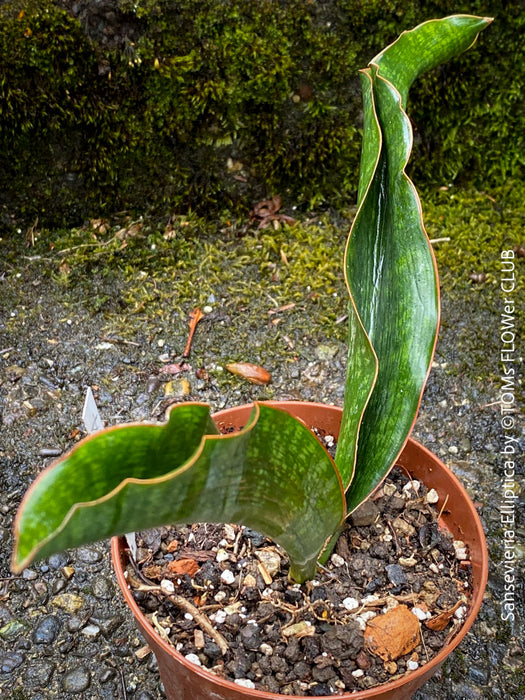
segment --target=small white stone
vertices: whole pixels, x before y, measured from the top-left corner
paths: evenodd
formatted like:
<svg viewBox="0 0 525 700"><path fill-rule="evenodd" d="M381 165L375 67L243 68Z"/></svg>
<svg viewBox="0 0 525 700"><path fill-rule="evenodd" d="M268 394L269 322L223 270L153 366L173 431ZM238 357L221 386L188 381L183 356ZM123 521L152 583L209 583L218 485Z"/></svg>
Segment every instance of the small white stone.
<svg viewBox="0 0 525 700"><path fill-rule="evenodd" d="M216 561L220 563L227 561L230 557L229 553L224 549L220 548L217 552L216 557Z"/></svg>
<svg viewBox="0 0 525 700"><path fill-rule="evenodd" d="M225 600L226 596L227 597L225 592L224 591L220 591L214 596L214 600L218 603L220 603Z"/></svg>
<svg viewBox="0 0 525 700"><path fill-rule="evenodd" d="M95 625L88 625L82 629L82 633L86 636L91 638L95 638L99 635L100 631L99 627Z"/></svg>
<svg viewBox="0 0 525 700"><path fill-rule="evenodd" d="M390 483L385 483L382 488L383 488L383 492L385 496L390 496L394 495L397 491L397 489L395 485Z"/></svg>
<svg viewBox="0 0 525 700"><path fill-rule="evenodd" d="M354 598L350 597L346 597L342 602L343 607L348 610L350 611L358 609L360 606L359 601Z"/></svg>
<svg viewBox="0 0 525 700"><path fill-rule="evenodd" d="M255 689L255 684L249 679L235 679L235 684L248 689Z"/></svg>
<svg viewBox="0 0 525 700"><path fill-rule="evenodd" d="M226 620L227 614L224 610L218 610L215 614L211 616L211 619L217 624L222 624Z"/></svg>
<svg viewBox="0 0 525 700"><path fill-rule="evenodd" d="M205 306L204 306L202 310L204 314L208 314L212 313L213 309L211 306L207 305Z"/></svg>
<svg viewBox="0 0 525 700"><path fill-rule="evenodd" d="M232 542L235 540L236 536L234 528L229 524L225 524L224 527L225 536L228 541Z"/></svg>
<svg viewBox="0 0 525 700"><path fill-rule="evenodd" d="M364 621L365 623L374 618L377 616L377 612L370 610L371 611L366 611L362 613L358 616L358 620L360 619Z"/></svg>
<svg viewBox="0 0 525 700"><path fill-rule="evenodd" d="M433 563L429 565L429 568L433 573L438 574L439 574L439 567L434 563Z"/></svg>
<svg viewBox="0 0 525 700"><path fill-rule="evenodd" d="M191 613L186 612L184 615L184 617L185 619L190 621L193 620L193 615L192 617Z"/></svg>
<svg viewBox="0 0 525 700"><path fill-rule="evenodd" d="M332 564L336 567L340 567L344 565L345 561L343 557L342 557L336 553L332 554L331 559Z"/></svg>
<svg viewBox="0 0 525 700"><path fill-rule="evenodd" d="M167 579L163 579L160 584L161 589L165 594L170 595L174 593L175 589L173 582Z"/></svg>
<svg viewBox="0 0 525 700"><path fill-rule="evenodd" d="M449 454L450 453L456 455L458 454L458 447L454 445L452 445L448 447Z"/></svg>
<svg viewBox="0 0 525 700"><path fill-rule="evenodd" d="M434 504L438 502L439 500L439 496L436 490L432 488L428 492L426 496L426 502L430 504Z"/></svg>
<svg viewBox="0 0 525 700"><path fill-rule="evenodd" d="M384 542L388 542L392 541L393 537L390 533L386 532L382 537L382 539Z"/></svg>
<svg viewBox="0 0 525 700"><path fill-rule="evenodd" d="M360 629L360 630L364 632L366 628L366 621L361 618L361 616L357 616L356 619L356 621Z"/></svg>
<svg viewBox="0 0 525 700"><path fill-rule="evenodd" d="M411 660L410 659L407 663L407 669L411 671L415 671L419 666L418 662Z"/></svg>
<svg viewBox="0 0 525 700"><path fill-rule="evenodd" d="M265 655L266 656L271 656L273 653L273 649L270 645L266 643L262 643L259 648L259 651Z"/></svg>
<svg viewBox="0 0 525 700"><path fill-rule="evenodd" d="M453 544L455 552L456 559L460 560L467 560L468 556L466 546L464 542L459 540L454 540Z"/></svg>
<svg viewBox="0 0 525 700"><path fill-rule="evenodd" d="M362 669L358 669L352 672L352 676L357 679L357 678L361 678L364 676L364 672Z"/></svg>
<svg viewBox="0 0 525 700"><path fill-rule="evenodd" d="M226 584L230 585L234 582L235 578L235 574L231 571L227 569L221 573L221 578Z"/></svg>
<svg viewBox="0 0 525 700"><path fill-rule="evenodd" d="M460 620L464 618L467 611L466 606L460 606L455 612L454 614L456 618Z"/></svg>
<svg viewBox="0 0 525 700"><path fill-rule="evenodd" d="M412 609L412 613L421 621L428 619L429 615L429 614L420 608L418 607L413 607Z"/></svg>
<svg viewBox="0 0 525 700"><path fill-rule="evenodd" d="M196 654L190 653L185 656L186 660L187 660L194 664L198 666L201 666L201 662L199 658Z"/></svg>
<svg viewBox="0 0 525 700"><path fill-rule="evenodd" d="M420 481L414 479L414 480L409 481L403 488L403 490L407 495L410 490L415 491L416 495L419 491L420 487Z"/></svg>

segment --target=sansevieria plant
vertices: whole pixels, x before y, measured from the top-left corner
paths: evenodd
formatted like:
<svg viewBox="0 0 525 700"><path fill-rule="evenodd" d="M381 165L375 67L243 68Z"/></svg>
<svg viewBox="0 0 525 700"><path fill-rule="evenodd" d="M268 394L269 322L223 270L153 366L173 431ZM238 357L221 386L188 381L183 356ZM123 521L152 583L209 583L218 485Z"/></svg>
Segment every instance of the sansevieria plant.
<svg viewBox="0 0 525 700"><path fill-rule="evenodd" d="M250 419L240 432L220 435L205 403L182 403L171 409L167 424L132 424L110 427L84 439L71 451L42 472L25 495L16 518L13 568L17 573L33 561L67 548L124 533L163 525L197 522L223 522L243 524L264 533L282 546L290 558L290 577L299 583L315 576L317 562L327 557L346 516L357 507L384 478L397 459L412 429L432 360L439 323L439 294L436 264L424 227L417 193L405 170L412 146L412 132L406 109L408 89L419 74L469 48L491 19L460 15L429 21L406 33L374 58L360 76L364 98L364 131L357 214L349 235L344 258L344 273L348 289L349 345L343 417L334 461L308 427L281 409L255 402Z"/></svg>

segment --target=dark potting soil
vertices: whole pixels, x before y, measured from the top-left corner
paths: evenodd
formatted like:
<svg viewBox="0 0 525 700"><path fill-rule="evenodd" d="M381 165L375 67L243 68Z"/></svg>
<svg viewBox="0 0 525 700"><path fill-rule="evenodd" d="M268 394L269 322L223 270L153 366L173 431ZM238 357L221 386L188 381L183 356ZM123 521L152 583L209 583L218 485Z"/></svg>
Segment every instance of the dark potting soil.
<svg viewBox="0 0 525 700"><path fill-rule="evenodd" d="M285 553L270 540L244 526L203 524L147 531L137 535L137 562L128 569L128 578L139 606L159 633L186 658L242 686L288 695L331 696L368 688L406 675L429 661L457 632L468 611L471 589L470 562L463 544L437 526L436 494L395 468L377 491L349 519L326 566L319 567L315 580L299 585L287 581L288 563ZM394 608L401 614L393 635L377 627Z"/></svg>

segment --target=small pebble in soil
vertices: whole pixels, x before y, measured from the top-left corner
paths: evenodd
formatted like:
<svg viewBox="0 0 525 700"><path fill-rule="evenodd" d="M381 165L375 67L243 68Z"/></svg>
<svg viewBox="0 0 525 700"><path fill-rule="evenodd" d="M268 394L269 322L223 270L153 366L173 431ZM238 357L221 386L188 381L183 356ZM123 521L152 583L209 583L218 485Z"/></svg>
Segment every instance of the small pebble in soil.
<svg viewBox="0 0 525 700"><path fill-rule="evenodd" d="M89 671L81 666L66 673L63 679L63 687L66 692L75 694L83 692L89 687L91 679Z"/></svg>
<svg viewBox="0 0 525 700"><path fill-rule="evenodd" d="M202 666L199 656L193 653L188 653L190 654L185 655L186 660L198 666Z"/></svg>
<svg viewBox="0 0 525 700"><path fill-rule="evenodd" d="M231 585L232 584L233 584L235 580L235 576L231 570L227 569L221 573L221 580L227 584Z"/></svg>
<svg viewBox="0 0 525 700"><path fill-rule="evenodd" d="M464 560L468 559L467 549L464 542L459 540L454 540L453 545L456 559L460 560Z"/></svg>
<svg viewBox="0 0 525 700"><path fill-rule="evenodd" d="M24 655L19 653L13 652L0 652L0 673L10 673L22 664L24 660Z"/></svg>
<svg viewBox="0 0 525 700"><path fill-rule="evenodd" d="M460 606L455 612L454 614L456 618L460 620L464 618L466 614L466 610L467 610L465 606Z"/></svg>
<svg viewBox="0 0 525 700"><path fill-rule="evenodd" d="M339 555L335 553L331 556L330 562L336 567L342 567L345 563L345 559Z"/></svg>
<svg viewBox="0 0 525 700"><path fill-rule="evenodd" d="M423 621L429 618L431 615L427 612L418 607L414 606L412 609L412 613L416 616L418 620Z"/></svg>
<svg viewBox="0 0 525 700"><path fill-rule="evenodd" d="M426 499L427 503L432 504L436 504L439 500L439 496L436 490L434 489L430 489L426 495Z"/></svg>
<svg viewBox="0 0 525 700"><path fill-rule="evenodd" d="M385 570L389 580L393 585L397 586L405 584L407 581L406 576L402 568L399 564L390 564L385 567Z"/></svg>
<svg viewBox="0 0 525 700"><path fill-rule="evenodd" d="M166 594L169 595L173 594L175 591L175 586L173 582L167 579L163 579L160 583L161 590Z"/></svg>
<svg viewBox="0 0 525 700"><path fill-rule="evenodd" d="M37 623L32 635L32 639L35 644L50 644L54 642L59 632L61 625L59 619L55 616L45 616Z"/></svg>

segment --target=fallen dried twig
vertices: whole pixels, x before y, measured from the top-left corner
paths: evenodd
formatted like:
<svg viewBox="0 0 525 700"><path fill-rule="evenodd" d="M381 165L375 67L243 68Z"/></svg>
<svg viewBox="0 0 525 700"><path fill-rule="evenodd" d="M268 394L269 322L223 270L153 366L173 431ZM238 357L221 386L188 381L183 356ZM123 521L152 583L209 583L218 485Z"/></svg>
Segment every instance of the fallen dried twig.
<svg viewBox="0 0 525 700"><path fill-rule="evenodd" d="M148 592L163 596L178 608L190 614L199 627L215 641L224 656L229 650L229 646L222 634L215 629L206 615L200 611L191 603L183 597L175 593L171 594L167 593L159 586L144 584L131 577L134 590Z"/></svg>
<svg viewBox="0 0 525 700"><path fill-rule="evenodd" d="M191 350L191 345L194 333L195 333L196 327L199 322L204 316L203 312L199 308L195 308L190 314L189 328L190 329L187 342L182 356L185 358L189 357Z"/></svg>

